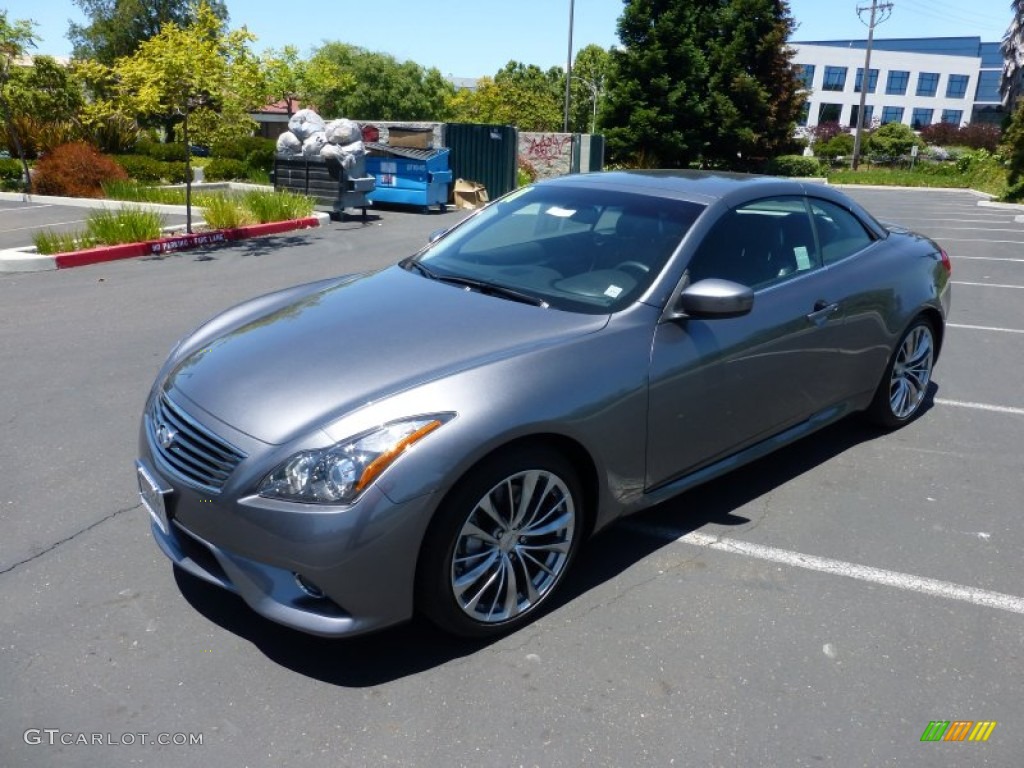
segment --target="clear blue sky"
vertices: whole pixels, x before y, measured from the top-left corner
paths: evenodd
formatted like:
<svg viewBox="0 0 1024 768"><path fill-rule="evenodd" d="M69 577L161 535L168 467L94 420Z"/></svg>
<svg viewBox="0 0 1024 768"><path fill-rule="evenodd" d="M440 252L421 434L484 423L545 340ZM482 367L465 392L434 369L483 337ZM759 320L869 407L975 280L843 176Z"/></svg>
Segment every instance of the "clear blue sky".
<svg viewBox="0 0 1024 768"><path fill-rule="evenodd" d="M231 27L247 26L257 37L255 51L292 44L305 54L326 40L338 40L439 69L443 74L465 77L490 76L512 59L547 67L565 64L568 45L569 0L388 0L384 2L339 2L248 0L227 0ZM979 36L986 41L999 41L1010 22L1010 0L895 0L891 18L877 28L876 37ZM864 38L867 30L857 18L856 7L870 4L869 0L789 0L792 12L799 25L793 40ZM38 53L67 56L71 47L65 36L69 20L84 21L72 0L9 0L0 7L7 9L9 20L30 19L37 22ZM623 0L575 0L574 50L593 43L607 48L617 44L616 21L623 7Z"/></svg>

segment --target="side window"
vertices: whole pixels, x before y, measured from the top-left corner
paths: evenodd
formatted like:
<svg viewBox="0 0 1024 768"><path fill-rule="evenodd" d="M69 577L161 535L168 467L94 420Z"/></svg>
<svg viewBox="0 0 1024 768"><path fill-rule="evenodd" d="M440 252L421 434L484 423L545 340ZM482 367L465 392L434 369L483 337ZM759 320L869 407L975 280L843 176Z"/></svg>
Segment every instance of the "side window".
<svg viewBox="0 0 1024 768"><path fill-rule="evenodd" d="M801 197L782 197L759 200L742 205L725 214L714 226L697 249L688 266L690 283L707 278L726 279L758 289L784 281L792 277L819 267L821 263L806 204Z"/></svg>
<svg viewBox="0 0 1024 768"><path fill-rule="evenodd" d="M854 215L845 209L833 203L823 200L813 199L809 202L824 264L828 265L845 258L867 247L874 239L872 235Z"/></svg>

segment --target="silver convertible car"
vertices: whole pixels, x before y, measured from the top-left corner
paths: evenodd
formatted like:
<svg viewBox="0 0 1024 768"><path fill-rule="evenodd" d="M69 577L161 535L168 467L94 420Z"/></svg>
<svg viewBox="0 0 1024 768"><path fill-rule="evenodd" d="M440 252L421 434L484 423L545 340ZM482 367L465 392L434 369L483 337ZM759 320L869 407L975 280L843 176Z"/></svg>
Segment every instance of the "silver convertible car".
<svg viewBox="0 0 1024 768"><path fill-rule="evenodd" d="M932 240L879 222L847 197L825 186L755 176L669 171L576 175L517 189L432 240L424 249L389 268L292 287L228 309L180 341L158 374L142 418L137 476L158 545L177 567L238 594L256 613L317 636L352 635L403 622L419 611L445 630L465 636L493 636L520 627L543 611L588 535L858 411L888 429L906 424L923 410L950 303L950 261Z"/></svg>

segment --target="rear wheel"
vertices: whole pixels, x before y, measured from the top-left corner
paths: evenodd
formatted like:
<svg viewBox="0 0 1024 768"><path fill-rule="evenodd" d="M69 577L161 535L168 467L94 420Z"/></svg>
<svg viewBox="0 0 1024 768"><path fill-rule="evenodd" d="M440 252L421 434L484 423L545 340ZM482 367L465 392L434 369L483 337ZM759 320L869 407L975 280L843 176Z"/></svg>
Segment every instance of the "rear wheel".
<svg viewBox="0 0 1024 768"><path fill-rule="evenodd" d="M890 360L885 373L868 411L869 418L876 423L887 428L896 428L912 421L920 412L925 401L932 374L935 356L935 336L932 324L925 317L918 317L903 334Z"/></svg>
<svg viewBox="0 0 1024 768"><path fill-rule="evenodd" d="M439 511L425 539L418 578L419 606L433 622L451 633L473 637L494 636L510 632L531 621L561 581L578 549L583 531L582 495L577 475L570 463L555 451L541 447L507 453L488 460L463 480Z"/></svg>

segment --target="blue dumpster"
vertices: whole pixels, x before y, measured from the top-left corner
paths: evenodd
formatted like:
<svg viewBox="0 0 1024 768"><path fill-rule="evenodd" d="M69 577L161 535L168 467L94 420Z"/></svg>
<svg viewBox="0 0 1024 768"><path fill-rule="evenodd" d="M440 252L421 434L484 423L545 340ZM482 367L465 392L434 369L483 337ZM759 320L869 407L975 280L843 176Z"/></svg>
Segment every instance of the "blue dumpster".
<svg viewBox="0 0 1024 768"><path fill-rule="evenodd" d="M376 143L367 143L366 169L376 180L375 190L367 196L375 203L391 203L416 206L426 209L436 204L441 211L445 210L449 195L449 187L453 178L449 165L449 148L419 149L392 146Z"/></svg>

